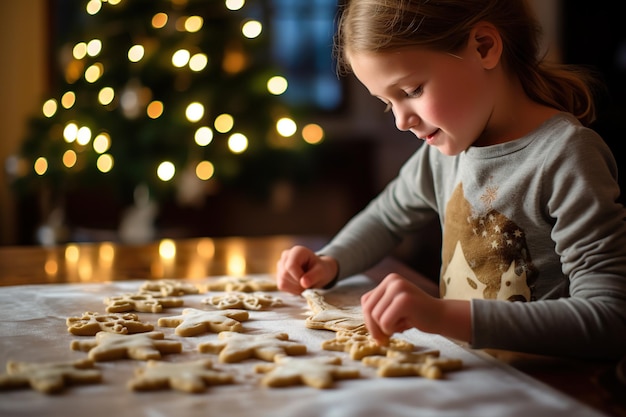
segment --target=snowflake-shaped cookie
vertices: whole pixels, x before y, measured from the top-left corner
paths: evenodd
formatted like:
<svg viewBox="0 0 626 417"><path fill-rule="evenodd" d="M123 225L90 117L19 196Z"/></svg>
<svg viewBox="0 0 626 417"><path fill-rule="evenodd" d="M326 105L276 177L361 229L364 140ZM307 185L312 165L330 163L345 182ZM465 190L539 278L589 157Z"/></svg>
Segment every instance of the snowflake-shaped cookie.
<svg viewBox="0 0 626 417"><path fill-rule="evenodd" d="M355 306L339 308L326 302L322 294L313 290L306 290L301 294L306 300L313 314L305 319L305 327L313 329L323 329L335 331L348 331L358 333L367 333L363 315L360 306Z"/></svg>
<svg viewBox="0 0 626 417"><path fill-rule="evenodd" d="M69 383L78 383L82 384L97 383L101 381L101 372L94 368L94 362L88 359L84 359L73 362L55 362L39 363L8 361L6 367L7 373L0 375L0 389L11 389L29 386L34 389L42 393L51 394L59 392Z"/></svg>
<svg viewBox="0 0 626 417"><path fill-rule="evenodd" d="M144 292L156 292L160 293L164 296L182 296L190 294L199 294L199 289L195 284L175 279L160 279L162 280L150 281L145 281L140 289Z"/></svg>
<svg viewBox="0 0 626 417"><path fill-rule="evenodd" d="M322 349L332 351L343 351L349 353L352 359L359 360L367 356L384 354L390 350L394 350L408 352L414 350L414 345L407 341L395 338L390 338L388 346L381 346L369 335L355 333L342 331L336 333L335 339L326 340L322 342Z"/></svg>
<svg viewBox="0 0 626 417"><path fill-rule="evenodd" d="M277 285L274 280L264 279L248 276L239 277L229 276L211 279L206 286L206 291L226 291L230 292L234 291L241 292L270 291L277 291Z"/></svg>
<svg viewBox="0 0 626 417"><path fill-rule="evenodd" d="M208 297L202 300L202 303L207 304L219 309L233 309L260 310L266 307L282 306L282 299L275 297L270 294L262 292L247 293L243 292L229 292L227 293Z"/></svg>
<svg viewBox="0 0 626 417"><path fill-rule="evenodd" d="M202 343L198 345L198 350L203 353L219 353L219 361L223 363L229 363L238 362L250 358L256 358L267 361L273 361L275 356L279 354L292 355L301 355L306 353L307 349L306 345L291 341L286 333L268 334L254 335L225 331L219 333L218 337L221 341Z"/></svg>
<svg viewBox="0 0 626 417"><path fill-rule="evenodd" d="M179 353L182 351L182 343L177 341L168 340L164 340L164 333L154 331L152 332L135 334L131 335L123 335L114 333L100 332L96 334L95 338L87 341L77 340L72 341L70 346L72 350L88 351L88 357L96 362L128 358L139 360L160 359L162 354Z"/></svg>
<svg viewBox="0 0 626 417"><path fill-rule="evenodd" d="M417 352L404 352L388 350L385 356L371 356L363 358L362 362L367 365L377 367L377 374L382 377L420 376L432 379L442 379L444 372L460 370L463 365L462 360L450 358L439 358L439 351Z"/></svg>
<svg viewBox="0 0 626 417"><path fill-rule="evenodd" d="M207 359L194 361L173 363L151 360L147 362L145 367L135 369L135 377L129 381L128 387L133 390L147 390L170 389L193 393L203 392L208 385L218 385L229 384L234 381L233 375L212 368L212 361Z"/></svg>
<svg viewBox="0 0 626 417"><path fill-rule="evenodd" d="M270 387L281 387L304 384L316 388L329 388L333 386L335 380L344 379L354 379L360 377L360 371L356 368L343 366L340 357L334 357L295 358L278 355L275 359L275 364L260 364L255 367L255 371L261 373L266 373L261 382L262 385Z"/></svg>
<svg viewBox="0 0 626 417"><path fill-rule="evenodd" d="M152 331L154 327L150 324L141 322L136 314L130 313L116 314L118 313L101 314L94 312L86 312L80 317L70 317L66 319L66 324L70 333L81 336L93 336L100 331L104 331L113 333L124 334L138 333Z"/></svg>
<svg viewBox="0 0 626 417"><path fill-rule="evenodd" d="M164 308L175 307L179 307L183 305L183 300L179 298L166 297L151 293L139 292L137 293L129 293L105 298L104 303L106 306L106 311L110 313L114 313L132 311L154 313L160 313Z"/></svg>
<svg viewBox="0 0 626 417"><path fill-rule="evenodd" d="M158 325L164 327L176 327L175 333L180 336L193 336L204 333L210 332L233 331L238 332L242 330L242 326L240 322L249 319L248 311L240 310L206 311L193 308L185 308L181 315L159 318Z"/></svg>

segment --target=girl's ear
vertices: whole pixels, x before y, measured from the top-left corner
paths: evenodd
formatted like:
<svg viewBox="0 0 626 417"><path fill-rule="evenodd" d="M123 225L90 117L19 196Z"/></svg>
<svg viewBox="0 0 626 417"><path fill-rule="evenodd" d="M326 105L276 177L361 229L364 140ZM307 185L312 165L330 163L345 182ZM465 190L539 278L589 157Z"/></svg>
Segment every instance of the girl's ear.
<svg viewBox="0 0 626 417"><path fill-rule="evenodd" d="M486 22L479 22L472 30L470 33L469 43L471 48L477 52L477 55L482 64L485 69L493 69L500 61L503 47L502 46L502 39L498 30L493 24Z"/></svg>

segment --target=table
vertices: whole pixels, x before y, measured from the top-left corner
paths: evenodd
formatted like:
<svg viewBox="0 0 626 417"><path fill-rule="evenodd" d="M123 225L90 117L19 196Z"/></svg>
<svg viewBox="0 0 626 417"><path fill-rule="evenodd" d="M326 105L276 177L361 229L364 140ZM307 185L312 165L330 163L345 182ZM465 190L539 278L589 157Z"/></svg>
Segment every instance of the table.
<svg viewBox="0 0 626 417"><path fill-rule="evenodd" d="M321 247L326 240L318 237L300 236L271 236L250 238L232 237L228 238L166 239L144 245L122 245L108 242L89 244L70 244L54 247L0 247L0 295L4 286L9 290L27 286L38 286L52 284L50 288L71 284L98 285L104 283L123 286L139 280L170 278L185 279L198 282L210 276L258 274L274 274L281 251L296 244L303 244L315 249ZM511 370L519 370L522 377L530 376L531 384L545 384L554 389L555 395L565 394L564 398L580 402L605 415L621 417L626 416L625 388L614 376L615 364L609 363L586 362L499 351L471 352L483 356ZM392 270L417 279L418 273L390 257L362 275L373 280L378 280Z"/></svg>

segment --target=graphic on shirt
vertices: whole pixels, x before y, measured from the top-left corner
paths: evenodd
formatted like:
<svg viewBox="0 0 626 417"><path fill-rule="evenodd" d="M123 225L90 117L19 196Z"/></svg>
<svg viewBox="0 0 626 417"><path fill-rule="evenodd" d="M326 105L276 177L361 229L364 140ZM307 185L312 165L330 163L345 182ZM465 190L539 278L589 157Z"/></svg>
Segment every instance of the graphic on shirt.
<svg viewBox="0 0 626 417"><path fill-rule="evenodd" d="M536 280L538 273L532 262L527 245L524 231L504 215L493 209L492 204L497 198L497 187L489 186L480 200L486 205L482 211L473 209L465 197L462 182L455 190L447 204L443 237L442 270L440 289L442 298L455 299L467 299L478 298L517 301L529 301L533 299L533 285Z"/></svg>

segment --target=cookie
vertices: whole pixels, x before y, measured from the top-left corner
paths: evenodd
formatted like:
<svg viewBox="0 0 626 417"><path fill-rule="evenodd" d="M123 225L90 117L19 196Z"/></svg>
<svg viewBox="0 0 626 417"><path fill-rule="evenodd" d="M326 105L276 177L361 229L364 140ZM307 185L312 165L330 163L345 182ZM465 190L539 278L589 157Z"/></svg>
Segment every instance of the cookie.
<svg viewBox="0 0 626 417"><path fill-rule="evenodd" d="M340 357L326 357L296 358L276 355L274 364L260 364L255 367L255 372L267 374L261 380L261 384L268 387L283 387L303 384L311 387L323 389L332 387L335 380L346 379L354 379L360 377L360 371L355 368L343 366Z"/></svg>
<svg viewBox="0 0 626 417"><path fill-rule="evenodd" d="M371 356L363 358L362 362L367 365L377 367L377 374L382 377L420 376L432 379L441 379L445 372L460 370L463 366L462 360L449 358L439 358L439 351L423 352L403 352L388 350L386 356Z"/></svg>
<svg viewBox="0 0 626 417"><path fill-rule="evenodd" d="M80 317L70 317L66 319L66 324L70 333L81 336L93 336L100 331L122 334L128 334L152 331L155 327L151 324L141 322L136 314L130 313L119 314L113 313L105 314L101 314L94 312L86 312Z"/></svg>
<svg viewBox="0 0 626 417"><path fill-rule="evenodd" d="M138 391L168 389L172 389L185 392L196 393L203 392L208 385L217 385L230 384L234 382L233 375L212 368L212 361L207 359L194 361L170 363L166 362L150 360L147 362L145 367L136 368L134 378L129 381L127 385L130 389Z"/></svg>
<svg viewBox="0 0 626 417"><path fill-rule="evenodd" d="M266 293L262 292L247 293L243 292L229 292L225 294L211 296L201 300L201 302L219 309L234 309L259 310L264 308L280 306L283 304L282 299L278 298Z"/></svg>
<svg viewBox="0 0 626 417"><path fill-rule="evenodd" d="M6 366L7 373L0 375L0 389L12 389L25 387L29 386L38 391L47 394L57 393L65 388L67 384L86 384L97 383L101 381L101 372L94 368L94 362L88 359L84 359L73 362L54 362L40 363L9 361Z"/></svg>
<svg viewBox="0 0 626 417"><path fill-rule="evenodd" d="M273 361L275 356L279 354L292 355L301 355L306 353L307 349L306 345L291 341L286 333L266 334L254 335L226 331L218 333L219 342L212 342L202 343L198 345L198 350L203 353L214 353L218 354L219 361L223 363L229 363L238 362L250 358L256 358L270 362Z"/></svg>
<svg viewBox="0 0 626 417"><path fill-rule="evenodd" d="M160 359L162 354L179 353L182 351L182 343L170 340L164 340L164 333L154 331L153 332L124 335L112 333L102 332L97 333L95 338L87 341L77 340L72 341L70 346L72 350L76 350L88 352L88 357L92 360L97 362L128 358L139 360Z"/></svg>
<svg viewBox="0 0 626 417"><path fill-rule="evenodd" d="M206 286L207 291L247 292L264 291L276 291L278 290L276 282L274 280L258 278L249 276L239 277L227 276L225 277L211 279Z"/></svg>
<svg viewBox="0 0 626 417"><path fill-rule="evenodd" d="M345 307L341 308L332 305L326 302L323 295L319 292L314 290L306 290L301 294L306 300L309 307L312 313L305 321L305 327L313 329L323 329L335 331L347 331L365 334L367 332L361 308L360 306Z"/></svg>
<svg viewBox="0 0 626 417"><path fill-rule="evenodd" d="M250 315L246 311L240 310L206 311L193 308L185 308L181 315L159 318L158 325L164 327L176 327L175 332L178 336L193 336L209 332L231 331L238 332L242 330L242 326L240 322L248 319Z"/></svg>
<svg viewBox="0 0 626 417"><path fill-rule="evenodd" d="M332 351L339 351L348 352L352 359L359 360L367 356L384 354L390 350L409 352L414 349L414 345L407 341L395 338L390 338L388 346L380 346L371 336L352 332L341 331L336 333L336 337L333 339L322 341L322 349Z"/></svg>
<svg viewBox="0 0 626 417"><path fill-rule="evenodd" d="M107 305L106 311L110 313L126 312L131 311L154 313L158 313L162 312L163 308L178 307L183 305L183 300L179 298L166 297L156 294L141 292L136 293L129 293L118 296L106 297L103 304Z"/></svg>
<svg viewBox="0 0 626 417"><path fill-rule="evenodd" d="M164 296L182 296L192 294L199 294L199 288L194 284L180 280L170 279L160 279L162 280L149 281L145 281L142 285L140 289L143 292L157 292Z"/></svg>

